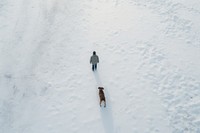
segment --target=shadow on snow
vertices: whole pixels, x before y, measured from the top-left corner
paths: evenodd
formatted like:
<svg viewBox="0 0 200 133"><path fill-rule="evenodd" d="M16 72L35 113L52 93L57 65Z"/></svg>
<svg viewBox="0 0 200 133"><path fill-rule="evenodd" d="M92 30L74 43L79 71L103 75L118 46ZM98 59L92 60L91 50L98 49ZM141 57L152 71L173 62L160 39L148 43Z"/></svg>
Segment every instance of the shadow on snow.
<svg viewBox="0 0 200 133"><path fill-rule="evenodd" d="M106 133L114 133L114 126L113 121L112 110L109 93L108 94L107 88L104 87L104 89L106 100L107 105L105 109L103 106L101 107L100 108L101 117L105 132ZM102 84L101 79L99 75L98 71L95 71L94 73L95 79L97 83L98 87L103 87Z"/></svg>

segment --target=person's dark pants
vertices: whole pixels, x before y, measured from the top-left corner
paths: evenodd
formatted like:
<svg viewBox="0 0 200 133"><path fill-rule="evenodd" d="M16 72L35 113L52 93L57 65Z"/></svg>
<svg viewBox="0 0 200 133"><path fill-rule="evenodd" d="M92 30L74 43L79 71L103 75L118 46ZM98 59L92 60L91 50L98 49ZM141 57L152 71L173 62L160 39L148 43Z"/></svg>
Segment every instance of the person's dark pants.
<svg viewBox="0 0 200 133"><path fill-rule="evenodd" d="M93 63L92 68L93 71L97 69L97 64L94 64Z"/></svg>

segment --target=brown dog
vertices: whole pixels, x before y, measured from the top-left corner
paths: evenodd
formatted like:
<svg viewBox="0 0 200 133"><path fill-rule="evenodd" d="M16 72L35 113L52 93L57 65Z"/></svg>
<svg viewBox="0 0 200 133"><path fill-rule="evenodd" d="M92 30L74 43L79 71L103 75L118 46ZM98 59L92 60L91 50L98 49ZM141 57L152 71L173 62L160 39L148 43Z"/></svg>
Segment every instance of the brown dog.
<svg viewBox="0 0 200 133"><path fill-rule="evenodd" d="M105 89L102 87L98 87L99 91L100 104L100 108L101 106L102 101L104 101L104 107L106 107L106 101L105 96L103 90Z"/></svg>

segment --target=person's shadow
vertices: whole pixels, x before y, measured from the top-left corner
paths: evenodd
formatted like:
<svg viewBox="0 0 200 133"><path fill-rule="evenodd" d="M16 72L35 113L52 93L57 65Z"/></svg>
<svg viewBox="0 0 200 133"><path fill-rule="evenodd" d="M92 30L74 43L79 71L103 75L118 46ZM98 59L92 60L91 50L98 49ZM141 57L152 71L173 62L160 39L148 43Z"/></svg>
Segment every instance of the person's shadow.
<svg viewBox="0 0 200 133"><path fill-rule="evenodd" d="M94 71L94 76L97 83L98 87L102 86L102 84L98 71Z"/></svg>
<svg viewBox="0 0 200 133"><path fill-rule="evenodd" d="M112 108L110 103L111 103L109 94L106 87L105 89L104 87L104 91L106 99L106 108L103 107L105 106L100 107L101 116L103 125L105 130L105 133L114 133L114 128L113 119L112 112ZM101 79L97 70L95 73L94 71L94 74L98 87L103 87L102 84Z"/></svg>

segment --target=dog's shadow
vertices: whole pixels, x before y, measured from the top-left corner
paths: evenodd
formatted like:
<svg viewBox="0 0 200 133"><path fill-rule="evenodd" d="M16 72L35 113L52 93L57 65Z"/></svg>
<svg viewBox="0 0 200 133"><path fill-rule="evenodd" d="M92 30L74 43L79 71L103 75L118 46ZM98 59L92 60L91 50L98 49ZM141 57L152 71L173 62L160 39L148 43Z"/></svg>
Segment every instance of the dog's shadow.
<svg viewBox="0 0 200 133"><path fill-rule="evenodd" d="M102 121L104 128L106 133L114 133L114 125L113 120L112 109L109 95L108 90L107 92L105 87L104 92L105 90L105 94L107 105L105 109L102 105L102 107L100 109Z"/></svg>
<svg viewBox="0 0 200 133"><path fill-rule="evenodd" d="M107 88L104 88L105 95L106 99L106 104L107 104L106 108L102 107L104 106L100 107L100 111L103 125L106 133L114 133L114 126L112 112L112 107L110 103L111 103L109 93L107 90ZM97 70L94 74L98 87L103 87L102 84L101 79Z"/></svg>

